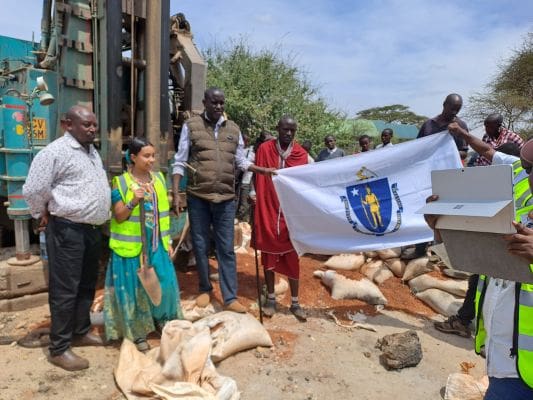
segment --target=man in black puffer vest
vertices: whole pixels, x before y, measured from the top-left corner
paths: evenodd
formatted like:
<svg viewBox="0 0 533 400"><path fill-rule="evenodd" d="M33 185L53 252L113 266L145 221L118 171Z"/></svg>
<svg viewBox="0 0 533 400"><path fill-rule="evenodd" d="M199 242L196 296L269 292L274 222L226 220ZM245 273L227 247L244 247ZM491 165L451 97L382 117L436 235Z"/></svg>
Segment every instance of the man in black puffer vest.
<svg viewBox="0 0 533 400"><path fill-rule="evenodd" d="M180 137L178 151L175 156L172 173L173 177L174 209L177 215L183 208L178 193L181 178L187 168L187 204L190 222L192 239L199 277L199 295L196 300L197 306L204 307L209 304L212 287L209 278L208 254L209 248L209 230L213 227L219 276L219 282L226 310L244 313L247 309L237 301L237 279L235 255L233 245L235 209L235 167L263 174L273 174L276 169L256 167L244 157L244 144L238 125L224 117L225 95L219 88L210 88L205 91L203 103L206 110L200 115L192 117L184 124Z"/></svg>

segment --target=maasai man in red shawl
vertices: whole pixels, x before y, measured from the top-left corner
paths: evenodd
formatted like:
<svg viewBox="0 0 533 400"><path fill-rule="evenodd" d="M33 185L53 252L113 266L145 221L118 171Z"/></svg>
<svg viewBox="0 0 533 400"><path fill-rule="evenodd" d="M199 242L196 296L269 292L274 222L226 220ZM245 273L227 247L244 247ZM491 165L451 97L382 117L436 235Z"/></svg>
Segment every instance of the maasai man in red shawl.
<svg viewBox="0 0 533 400"><path fill-rule="evenodd" d="M298 300L299 266L299 258L291 243L288 230L272 180L270 175L257 175L255 179L256 197L255 226L256 244L257 250L261 250L261 256L268 293L268 297L263 310L264 315L271 317L276 311L276 304L274 291L275 277L275 272L285 275L289 280L291 295L291 302L290 311L301 321L306 321L306 314L299 304ZM293 140L297 129L297 123L292 117L284 116L279 121L277 127L278 139L265 142L257 149L255 165L259 167L274 168L280 169L307 164L307 151Z"/></svg>

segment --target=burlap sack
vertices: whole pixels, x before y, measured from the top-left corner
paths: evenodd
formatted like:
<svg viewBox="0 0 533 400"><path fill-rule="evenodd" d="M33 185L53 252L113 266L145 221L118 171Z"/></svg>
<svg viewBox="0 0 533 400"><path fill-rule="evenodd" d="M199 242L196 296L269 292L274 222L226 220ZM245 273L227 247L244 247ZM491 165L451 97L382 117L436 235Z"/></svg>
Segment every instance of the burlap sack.
<svg viewBox="0 0 533 400"><path fill-rule="evenodd" d="M457 314L458 309L462 306L464 299L456 297L444 291L437 289L432 288L416 294L415 296L431 307L434 310L445 317L449 317Z"/></svg>
<svg viewBox="0 0 533 400"><path fill-rule="evenodd" d="M217 326L211 332L213 343L211 358L214 362L218 362L238 352L259 346L268 347L273 345L271 338L265 328L254 317L247 313L241 314L228 311L223 311L195 322L194 325L198 330L203 326Z"/></svg>
<svg viewBox="0 0 533 400"><path fill-rule="evenodd" d="M383 294L376 285L367 279L363 279L359 281L351 280L333 271L315 271L314 276L319 277L325 285L331 289L332 299L358 299L374 305L383 305L387 303L387 301Z"/></svg>
<svg viewBox="0 0 533 400"><path fill-rule="evenodd" d="M403 277L405 271L406 265L404 261L403 261L399 258L390 258L385 261L385 265L392 271L395 276L400 278Z"/></svg>
<svg viewBox="0 0 533 400"><path fill-rule="evenodd" d="M402 279L405 282L418 276L434 270L433 265L429 263L429 257L423 257L409 261L405 269Z"/></svg>
<svg viewBox="0 0 533 400"><path fill-rule="evenodd" d="M444 400L482 400L488 387L488 377L484 375L481 379L477 380L470 375L462 373L453 373L448 376L444 397Z"/></svg>
<svg viewBox="0 0 533 400"><path fill-rule="evenodd" d="M392 258L396 258L400 257L401 253L401 248L389 248L391 249L378 250L377 253L379 258L383 260L387 260Z"/></svg>
<svg viewBox="0 0 533 400"><path fill-rule="evenodd" d="M382 259L377 259L372 261L368 262L361 267L361 273L374 282L379 285L381 284L394 275L385 265Z"/></svg>
<svg viewBox="0 0 533 400"><path fill-rule="evenodd" d="M468 286L468 282L463 280L458 280L448 279L444 280L436 278L427 274L423 274L410 280L408 283L413 293L417 293L432 288L440 289L458 297L465 297Z"/></svg>
<svg viewBox="0 0 533 400"><path fill-rule="evenodd" d="M365 256L360 253L356 254L343 254L335 255L331 257L326 261L324 265L330 269L339 270L357 270L364 264L365 260Z"/></svg>

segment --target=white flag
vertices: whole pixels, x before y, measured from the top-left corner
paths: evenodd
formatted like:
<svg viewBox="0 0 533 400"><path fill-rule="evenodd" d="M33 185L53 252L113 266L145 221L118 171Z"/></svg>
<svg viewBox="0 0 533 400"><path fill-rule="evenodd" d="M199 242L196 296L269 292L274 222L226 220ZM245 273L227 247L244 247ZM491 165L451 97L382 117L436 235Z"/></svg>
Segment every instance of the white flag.
<svg viewBox="0 0 533 400"><path fill-rule="evenodd" d="M384 249L433 240L433 232L426 224L422 215L414 213L425 204L425 200L431 193L431 171L458 168L462 166L456 146L451 135L446 132L356 155L280 170L273 180L288 227L293 245L298 253L335 254Z"/></svg>

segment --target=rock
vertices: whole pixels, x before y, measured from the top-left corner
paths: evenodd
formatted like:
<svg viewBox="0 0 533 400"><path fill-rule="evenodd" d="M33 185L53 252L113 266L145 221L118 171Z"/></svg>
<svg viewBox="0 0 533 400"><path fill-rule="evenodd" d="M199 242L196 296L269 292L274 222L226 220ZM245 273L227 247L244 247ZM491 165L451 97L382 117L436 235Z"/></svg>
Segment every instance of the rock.
<svg viewBox="0 0 533 400"><path fill-rule="evenodd" d="M409 330L402 333L387 335L377 341L376 348L383 350L380 359L383 366L388 369L401 369L407 367L417 366L422 359L422 350L418 335L414 330Z"/></svg>

